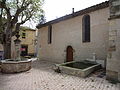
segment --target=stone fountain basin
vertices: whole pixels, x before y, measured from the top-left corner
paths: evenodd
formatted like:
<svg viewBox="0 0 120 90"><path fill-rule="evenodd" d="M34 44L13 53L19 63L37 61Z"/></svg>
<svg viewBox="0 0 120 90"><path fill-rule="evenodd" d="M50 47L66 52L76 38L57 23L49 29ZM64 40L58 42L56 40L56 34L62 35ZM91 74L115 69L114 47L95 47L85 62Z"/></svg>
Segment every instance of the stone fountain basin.
<svg viewBox="0 0 120 90"><path fill-rule="evenodd" d="M60 64L56 64L55 69L58 69L59 71L59 72L67 74L76 76L80 77L84 77L82 78L86 77L94 71L100 69L101 69L101 64L95 63L97 62L93 62L86 60L83 60L79 61L73 61Z"/></svg>
<svg viewBox="0 0 120 90"><path fill-rule="evenodd" d="M1 63L1 72L4 73L16 73L30 70L31 68L31 64L32 60L28 59L29 60L15 61L11 59L6 59L8 60L2 60Z"/></svg>

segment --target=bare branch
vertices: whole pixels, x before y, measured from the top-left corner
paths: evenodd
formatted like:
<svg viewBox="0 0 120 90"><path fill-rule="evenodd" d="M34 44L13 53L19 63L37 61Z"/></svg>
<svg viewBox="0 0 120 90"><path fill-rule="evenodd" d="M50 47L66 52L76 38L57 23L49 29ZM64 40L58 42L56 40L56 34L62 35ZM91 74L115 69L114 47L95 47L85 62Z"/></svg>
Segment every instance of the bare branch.
<svg viewBox="0 0 120 90"><path fill-rule="evenodd" d="M14 24L18 22L18 18L19 14L27 8L31 3L30 2L20 8L17 9L16 14L15 13L13 20L12 18L12 23L14 27ZM24 0L24 1L25 1L26 0ZM23 4L24 4L24 3L23 2Z"/></svg>
<svg viewBox="0 0 120 90"><path fill-rule="evenodd" d="M24 5L25 1L26 0L23 0L21 7Z"/></svg>
<svg viewBox="0 0 120 90"><path fill-rule="evenodd" d="M22 24L18 23L17 22L15 29L12 33L12 37L13 36L18 32L19 32L20 28L20 25Z"/></svg>
<svg viewBox="0 0 120 90"><path fill-rule="evenodd" d="M0 2L0 8L2 8L6 10L8 20L10 23L11 16L10 12L10 8L7 8L6 4L6 0L2 0L2 2Z"/></svg>
<svg viewBox="0 0 120 90"><path fill-rule="evenodd" d="M0 8L4 8L5 0L1 1L0 2Z"/></svg>
<svg viewBox="0 0 120 90"><path fill-rule="evenodd" d="M0 0L0 8L2 8L2 2Z"/></svg>
<svg viewBox="0 0 120 90"><path fill-rule="evenodd" d="M23 16L25 15L25 10L24 13L22 11L20 19L21 20L20 24L24 24L26 21L31 20L29 19L33 16L34 10L35 9L30 9L32 10L26 10L27 16Z"/></svg>
<svg viewBox="0 0 120 90"><path fill-rule="evenodd" d="M0 18L0 31L2 29L3 25L3 20L2 22L3 17L2 19L3 9L1 9L0 13L1 11Z"/></svg>
<svg viewBox="0 0 120 90"><path fill-rule="evenodd" d="M0 13L1 11L0 15L0 19L1 17L2 19L3 9L2 7Z"/></svg>
<svg viewBox="0 0 120 90"><path fill-rule="evenodd" d="M21 22L24 16L24 13L22 11L21 16Z"/></svg>
<svg viewBox="0 0 120 90"><path fill-rule="evenodd" d="M20 22L20 24L24 24L26 21L31 20L29 19L33 16L31 14L30 16Z"/></svg>
<svg viewBox="0 0 120 90"><path fill-rule="evenodd" d="M18 4L19 2L20 1L16 0L17 10L19 8Z"/></svg>

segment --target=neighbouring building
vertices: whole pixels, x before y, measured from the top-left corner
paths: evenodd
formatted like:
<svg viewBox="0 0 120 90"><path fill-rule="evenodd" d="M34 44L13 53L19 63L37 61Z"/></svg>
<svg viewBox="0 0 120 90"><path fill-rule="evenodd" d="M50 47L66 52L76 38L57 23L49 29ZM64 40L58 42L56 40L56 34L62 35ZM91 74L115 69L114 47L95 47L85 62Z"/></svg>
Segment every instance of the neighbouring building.
<svg viewBox="0 0 120 90"><path fill-rule="evenodd" d="M96 60L102 60L107 63L106 64L107 78L108 79L120 80L120 31L120 0L111 0L104 2L85 9L80 11L76 12L73 11L73 13L59 18L37 26L38 30L38 39L39 59L42 60L47 60L59 63L61 63L69 61L77 60L92 59L93 57L93 53L96 57Z"/></svg>
<svg viewBox="0 0 120 90"><path fill-rule="evenodd" d="M36 37L36 30L26 27L22 27L19 29L21 29L19 33L20 34L20 38L19 38L21 41L21 56L34 56L36 52L36 43L35 45ZM15 51L14 40L16 39L15 35L13 38L12 36L12 41L11 45L12 51L11 55L13 59L15 56ZM0 44L0 60L4 58L3 53L4 53L2 44Z"/></svg>
<svg viewBox="0 0 120 90"><path fill-rule="evenodd" d="M35 54L35 44L36 36L35 38L36 34L36 30L32 29L31 28L21 27L20 35L21 45L21 56L34 56Z"/></svg>

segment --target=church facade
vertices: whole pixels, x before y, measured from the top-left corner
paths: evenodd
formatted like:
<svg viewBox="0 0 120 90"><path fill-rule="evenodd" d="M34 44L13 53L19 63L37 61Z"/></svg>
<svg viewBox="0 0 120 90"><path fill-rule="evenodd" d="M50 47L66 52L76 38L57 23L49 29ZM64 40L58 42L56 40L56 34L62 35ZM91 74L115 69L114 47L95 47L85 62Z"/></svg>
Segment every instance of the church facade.
<svg viewBox="0 0 120 90"><path fill-rule="evenodd" d="M38 30L38 47L39 55L38 55L40 60L45 60L60 63L76 60L76 61L88 59L93 59L94 55L96 60L102 60L105 64L106 69L107 73L107 79L109 79L120 80L120 31L120 24L119 26L120 20L120 15L119 11L117 7L120 7L120 0L111 0L93 6L80 11L76 12L73 11L73 13L59 18L48 22L44 24L40 25L37 26Z"/></svg>

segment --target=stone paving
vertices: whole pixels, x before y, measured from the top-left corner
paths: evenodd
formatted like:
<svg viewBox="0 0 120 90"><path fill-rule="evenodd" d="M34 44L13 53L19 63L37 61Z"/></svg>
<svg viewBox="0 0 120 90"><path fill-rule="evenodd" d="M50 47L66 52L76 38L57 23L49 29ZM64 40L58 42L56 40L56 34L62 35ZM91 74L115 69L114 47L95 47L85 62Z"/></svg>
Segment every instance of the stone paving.
<svg viewBox="0 0 120 90"><path fill-rule="evenodd" d="M99 78L94 75L90 76L87 78L82 78L68 75L64 74L57 73L52 70L52 68L54 64L50 62L42 61L34 61L33 64L33 68L29 71L21 73L11 74L4 74L0 73L0 90L120 90L120 83L116 84L112 84L107 81L103 78Z"/></svg>

